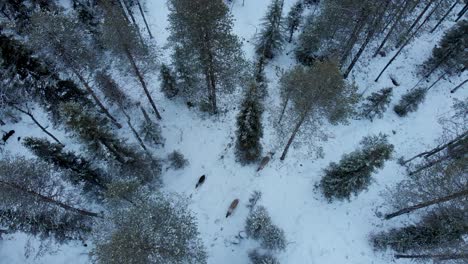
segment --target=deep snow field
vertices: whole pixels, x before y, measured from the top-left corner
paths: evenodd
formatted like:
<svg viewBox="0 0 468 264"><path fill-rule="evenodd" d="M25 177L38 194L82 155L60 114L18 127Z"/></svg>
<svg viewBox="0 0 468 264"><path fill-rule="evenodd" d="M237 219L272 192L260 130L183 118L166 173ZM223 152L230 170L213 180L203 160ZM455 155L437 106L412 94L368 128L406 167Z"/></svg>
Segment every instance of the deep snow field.
<svg viewBox="0 0 468 264"><path fill-rule="evenodd" d="M465 99L468 95L467 89L461 89L451 95L449 90L465 79L467 75L442 81L430 90L425 101L416 112L410 114L405 118L400 118L393 113L392 107L408 89L412 88L418 80L417 68L428 56L442 34L453 22L448 19L433 36L423 35L412 42L389 68L377 84L374 79L395 51L390 51L387 57L370 58L377 43L372 43L348 79L358 85L360 93L367 95L382 88L393 86L389 76L394 75L401 85L395 88L392 103L383 118L372 122L365 120L350 120L350 125L324 126L324 131L330 136L327 142L312 140L311 144L323 147L324 158L317 160L306 144L291 148L284 162L278 160L285 141L278 138L272 126L272 113L279 106L277 69L290 69L295 62L288 54L294 46L288 45L281 56L268 64L269 96L265 101L266 111L264 117L264 153L272 151L277 153L265 169L257 173L256 166L242 166L235 162L233 150L237 102L223 105L228 111L215 117L207 117L189 109L181 102L167 100L159 91L158 72L146 73L146 78L162 111L163 119L161 125L166 142L164 150L154 150L161 157L174 150L180 150L191 164L183 170L163 172L164 190L190 197L190 206L198 221L199 230L209 256L208 264L249 264L247 252L258 246L257 242L246 239L240 240L235 238L243 228L248 212L246 205L249 197L255 189L264 193L259 203L267 208L275 224L284 229L288 242L286 250L277 254L281 264L386 264L395 262L392 253L374 252L368 242L368 235L372 232L383 230L409 220L409 215L386 221L377 216L389 210L380 194L405 177L405 169L398 165L396 159L402 156L411 156L433 146L442 131L438 119L451 114L451 107L454 98ZM322 178L322 170L332 161L339 161L342 154L352 152L364 135L388 133L390 142L395 145L394 159L386 163L385 168L374 174L374 181L370 188L348 201L328 203L314 185ZM35 263L39 264L88 263L87 254L90 246L84 247L79 243L59 247L55 253L38 258L24 258L27 236L15 235L6 240L0 240L0 264ZM242 39L246 57L253 60L253 37L270 0L245 0L245 7L240 0L236 0L231 9L235 19L234 31ZM170 51L164 49L168 35L167 7L165 0L146 0L146 10L160 54L159 60L168 64ZM25 116L24 122L11 126L4 126L3 130L15 129L18 136L43 136ZM11 140L5 148L13 153L29 155L17 140ZM232 217L225 218L226 209L234 198L240 198L240 204ZM144 96L136 86L133 79L127 82L127 91L134 89L142 103L146 103ZM206 174L207 178L203 186L195 191L195 184L201 174ZM296 0L285 0L285 15ZM71 142L59 131L55 131L59 138ZM399 264L411 263L404 260L396 260ZM130 132L124 132L126 137L132 140ZM38 244L32 239L31 245ZM435 73L431 81L438 77Z"/></svg>

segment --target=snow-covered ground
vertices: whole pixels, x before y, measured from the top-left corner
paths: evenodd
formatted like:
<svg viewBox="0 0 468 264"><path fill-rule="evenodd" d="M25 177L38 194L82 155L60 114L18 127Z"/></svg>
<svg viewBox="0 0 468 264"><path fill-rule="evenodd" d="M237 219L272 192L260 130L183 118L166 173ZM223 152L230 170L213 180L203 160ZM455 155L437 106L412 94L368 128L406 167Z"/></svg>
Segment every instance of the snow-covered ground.
<svg viewBox="0 0 468 264"><path fill-rule="evenodd" d="M407 219L405 215L395 220L385 221L376 216L376 212L386 212L385 204L379 194L403 178L406 172L397 164L396 158L415 154L433 145L442 130L437 121L440 117L449 115L453 98L467 98L467 89L461 89L454 94L448 92L465 77L442 81L432 89L418 111L405 118L398 118L390 108L382 118L373 122L351 120L350 125L326 126L325 130L331 135L327 142L313 142L322 146L325 154L323 159L315 159L307 146L292 148L283 163L275 157L266 168L257 174L254 166L242 166L235 162L233 151L236 111L231 107L227 113L216 117L204 117L179 103L167 100L159 92L156 72L148 76L153 93L163 111L162 131L166 140L165 153L178 149L190 160L190 165L183 170L175 171L170 170L164 173L164 189L190 197L190 206L197 218L200 232L209 256L208 264L231 264L248 263L247 252L258 246L256 242L243 239L237 245L235 237L243 229L248 210L245 206L250 195L255 190L262 191L263 196L259 203L268 209L275 224L284 229L288 240L287 250L277 254L281 263L286 264L308 263L313 264L348 264L393 263L392 255L373 251L368 242L368 236L371 232L385 229ZM395 145L394 160L387 162L385 168L374 175L374 182L368 190L348 201L328 203L314 186L322 178L322 169L332 161L338 161L342 154L352 152L364 136L381 132L388 134L391 143ZM371 54L365 54L350 77L365 95L382 88L392 86L389 74L394 75L402 85L395 88L391 108L407 90L413 87L417 80L416 74L417 68L429 55L437 40L433 36L423 35L412 43L387 71L377 84L373 81L390 57L371 59ZM88 263L86 253L90 250L78 244L61 247L55 254L36 259L27 259L23 257L26 240L25 235L18 235L9 240L0 240L0 263L12 264L21 263ZM236 0L231 8L235 19L235 32L243 41L247 58L253 58L253 47L251 41L270 0L245 0L245 6L241 6L242 0ZM264 152L275 150L277 158L282 147L275 135L269 118L272 110L278 102L276 66L287 70L294 63L290 57L284 55L272 62L267 70L269 81L270 96L266 104ZM162 50L161 61L170 62L164 48L168 34L166 30L168 9L164 0L148 0L146 6L149 21L158 45ZM18 136L27 136L34 132L34 125L22 125L12 128L18 131ZM236 198L241 199L238 208L232 216L226 219L225 214L230 202ZM10 141L6 148L15 152L24 152L17 142ZM207 178L203 186L197 190L193 189L201 174L206 174ZM286 13L295 0L284 0ZM292 46L287 46L285 52L291 51ZM453 22L448 22L443 26L448 27ZM375 44L367 50L373 51ZM145 98L141 95L142 102L146 103ZM437 35L441 37L442 27ZM410 262L398 260L402 264ZM5 131L11 127L2 127Z"/></svg>

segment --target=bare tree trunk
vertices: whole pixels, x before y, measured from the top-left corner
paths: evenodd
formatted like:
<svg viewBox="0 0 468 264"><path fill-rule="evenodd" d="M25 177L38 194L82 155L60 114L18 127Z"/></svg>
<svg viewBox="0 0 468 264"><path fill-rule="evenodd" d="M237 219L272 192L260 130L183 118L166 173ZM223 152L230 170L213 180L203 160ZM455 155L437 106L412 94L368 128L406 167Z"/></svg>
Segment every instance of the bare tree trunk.
<svg viewBox="0 0 468 264"><path fill-rule="evenodd" d="M385 219L387 220L401 215L409 213L413 211L433 205L442 203L459 198L463 197L468 196L468 189L461 191L447 196L438 198L430 201L421 203L416 205L405 208L390 214L385 215Z"/></svg>
<svg viewBox="0 0 468 264"><path fill-rule="evenodd" d="M468 3L466 3L462 10L456 15L458 16L457 19L456 18L455 22L458 22L463 15L468 11Z"/></svg>
<svg viewBox="0 0 468 264"><path fill-rule="evenodd" d="M396 254L395 257L397 259L403 258L408 259L425 259L444 260L451 260L464 259L468 259L468 254L467 254L445 253L447 254L426 254L414 255L410 255Z"/></svg>
<svg viewBox="0 0 468 264"><path fill-rule="evenodd" d="M423 23L421 23L415 31L408 37L406 39L400 48L397 52L386 65L375 80L376 83L385 71L398 56L404 48L408 45L410 41L416 34L420 28L421 28L431 15L432 13L426 17L426 18ZM426 10L434 1L435 0L431 0L426 7ZM425 11L421 13L421 14L425 13ZM418 16L418 20L420 19Z"/></svg>
<svg viewBox="0 0 468 264"><path fill-rule="evenodd" d="M447 76L447 73L444 73L440 75L438 79L431 84L426 90L427 91L429 91L431 89L440 81L445 77L446 74Z"/></svg>
<svg viewBox="0 0 468 264"><path fill-rule="evenodd" d="M129 60L142 87L154 111L157 118L157 119L161 120L162 118L156 106L148 89L144 79L135 61L133 56L130 51L128 47L125 47L125 52Z"/></svg>
<svg viewBox="0 0 468 264"><path fill-rule="evenodd" d="M112 153L115 157L115 158L118 162L122 164L126 164L127 162L126 160L113 145L109 144L106 140L98 139L100 143L104 145L108 151Z"/></svg>
<svg viewBox="0 0 468 264"><path fill-rule="evenodd" d="M143 19L149 35L152 40L153 38L153 36L146 19L146 17L143 10L139 0L136 0L139 10Z"/></svg>
<svg viewBox="0 0 468 264"><path fill-rule="evenodd" d="M133 126L131 122L131 118L130 117L122 107L121 109L123 113L127 119L127 123L135 137L144 151L149 155L151 156L151 154L146 146L143 141L139 134Z"/></svg>
<svg viewBox="0 0 468 264"><path fill-rule="evenodd" d="M369 43L373 37L378 26L381 22L386 11L391 1L387 0L383 11L381 12L379 16L373 24L371 29L368 29L368 32L366 38L364 42L357 53L354 57L351 63L348 67L344 74L344 78L346 79L352 70L362 54Z"/></svg>
<svg viewBox="0 0 468 264"><path fill-rule="evenodd" d="M290 138L289 139L281 156L280 159L282 161L284 160L290 147L290 146L294 140L300 128L305 120L307 113L303 113L295 127Z"/></svg>
<svg viewBox="0 0 468 264"><path fill-rule="evenodd" d="M417 158L420 158L424 156L424 158L428 158L433 155L438 153L461 140L468 135L468 131L466 131L466 132L457 137L450 141L445 144L436 147L428 151L422 152L415 156L414 156L407 160L403 161L403 165L407 164L408 162L412 161Z"/></svg>
<svg viewBox="0 0 468 264"><path fill-rule="evenodd" d="M1 184L8 187L23 193L25 193L33 196L44 202L48 203L53 204L66 210L69 211L77 213L81 215L93 217L98 217L100 216L96 213L73 207L69 205L65 204L50 197L45 196L34 191L25 189L24 187L11 183L0 180L0 184Z"/></svg>
<svg viewBox="0 0 468 264"><path fill-rule="evenodd" d="M418 173L439 163L447 160L450 159L450 155L446 155L442 157L441 157L438 159L430 161L424 165L420 167L415 170L408 173L408 175L412 176L413 175ZM454 158L454 160L458 159L459 158Z"/></svg>
<svg viewBox="0 0 468 264"><path fill-rule="evenodd" d="M373 57L376 57L384 46L400 22L406 10L409 6L410 2L411 1L407 0L405 5L402 8L397 16L396 20L395 21L391 27L389 31L382 42L377 49L374 54Z"/></svg>
<svg viewBox="0 0 468 264"><path fill-rule="evenodd" d="M413 29L421 19L433 3L436 0L430 0L429 2L421 12L413 23L403 35L404 36L410 35ZM397 43L396 47L398 48L402 43L402 41L401 41Z"/></svg>
<svg viewBox="0 0 468 264"><path fill-rule="evenodd" d="M289 102L289 93L286 99L282 108L282 109L278 122L278 124L280 124L282 120L285 113L285 111Z"/></svg>
<svg viewBox="0 0 468 264"><path fill-rule="evenodd" d="M55 136L48 131L47 130L44 126L42 126L32 114L29 110L24 110L16 106L13 106L15 109L29 116L34 123L45 133L53 139L59 144L63 146L64 146Z"/></svg>
<svg viewBox="0 0 468 264"><path fill-rule="evenodd" d="M468 83L468 79L465 80L450 91L450 93L454 93L460 88L467 83Z"/></svg>
<svg viewBox="0 0 468 264"><path fill-rule="evenodd" d="M453 4L442 17L430 32L432 34L440 25L446 18L456 6L459 2L459 0L455 0Z"/></svg>
<svg viewBox="0 0 468 264"><path fill-rule="evenodd" d="M136 22L135 18L131 9L125 1L126 0L122 0L123 4L129 15L136 29L136 31L140 40L142 44L144 44L144 40L141 34L141 32L137 22Z"/></svg>
<svg viewBox="0 0 468 264"><path fill-rule="evenodd" d="M361 32L366 23L367 17L368 19L368 14L364 14L362 13L367 12L363 9L360 13L360 17L357 23L353 29L352 33L346 45L344 52L340 61L340 67L342 67L349 55L358 39Z"/></svg>
<svg viewBox="0 0 468 264"><path fill-rule="evenodd" d="M122 128L122 126L109 112L99 99L94 91L89 85L88 83L80 73L74 69L72 69L73 72L78 78L85 88L90 94L103 113L108 117L117 128Z"/></svg>

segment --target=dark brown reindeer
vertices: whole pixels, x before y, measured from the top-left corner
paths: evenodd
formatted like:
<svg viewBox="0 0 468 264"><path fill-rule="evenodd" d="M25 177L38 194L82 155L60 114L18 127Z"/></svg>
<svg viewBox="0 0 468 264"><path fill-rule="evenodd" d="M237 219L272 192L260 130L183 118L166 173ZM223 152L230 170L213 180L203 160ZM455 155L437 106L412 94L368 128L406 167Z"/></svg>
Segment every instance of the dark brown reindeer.
<svg viewBox="0 0 468 264"><path fill-rule="evenodd" d="M199 179L197 183L195 188L197 188L202 185L205 181L206 177L205 175L202 175Z"/></svg>

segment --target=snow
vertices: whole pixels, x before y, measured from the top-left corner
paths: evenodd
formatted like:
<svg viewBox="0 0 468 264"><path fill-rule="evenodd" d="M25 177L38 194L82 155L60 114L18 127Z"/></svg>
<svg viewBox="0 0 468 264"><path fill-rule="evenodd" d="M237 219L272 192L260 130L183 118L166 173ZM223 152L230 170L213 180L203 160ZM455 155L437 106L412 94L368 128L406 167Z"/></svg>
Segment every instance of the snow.
<svg viewBox="0 0 468 264"><path fill-rule="evenodd" d="M386 253L374 252L368 241L368 234L392 227L410 218L406 215L390 221L381 220L375 213L387 212L381 193L405 177L404 169L397 164L396 159L402 156L411 156L432 146L442 130L437 121L441 116L449 116L453 98L466 99L468 94L467 89L461 89L454 94L450 94L450 89L467 77L458 77L442 81L429 92L425 101L416 112L410 114L405 118L398 118L391 109L404 93L417 83L416 69L428 56L444 29L438 28L437 38L425 34L413 41L390 67L378 83L373 81L395 51L389 51L387 57L371 58L371 52L365 53L350 77L364 95L392 85L389 75L393 74L402 86L395 87L392 102L383 119L377 119L373 122L362 120L351 120L350 125L330 126L323 128L332 135L327 142L311 142L322 146L325 154L323 159L314 159L305 146L291 148L285 161L281 162L278 158L283 146L275 136L270 120L271 110L278 105L277 78L275 67L287 69L295 62L285 54L269 64L267 71L270 95L266 102L267 109L265 120L264 153L276 149L276 155L266 168L257 173L254 166L242 166L234 161L233 147L234 143L236 110L230 108L227 113L216 117L206 117L187 108L184 104L164 99L158 88L157 72L147 74L148 82L162 111L163 120L161 124L166 142L163 155L160 150L154 151L162 156L175 150L180 150L191 163L185 169L177 171L169 170L164 173L164 189L191 197L190 208L196 216L200 232L209 256L208 264L229 264L248 263L247 252L259 246L257 242L244 239L237 246L235 237L243 228L248 213L247 200L254 190L262 191L263 195L258 204L267 207L274 223L285 230L288 243L285 252L276 252L282 264L310 263L331 264L339 263L356 264L371 263L380 264L393 263L391 252ZM323 169L332 161L339 161L342 154L352 152L364 136L381 132L388 134L390 142L395 145L394 159L386 163L385 168L373 175L374 183L365 191L348 201L328 203L314 185L320 181ZM66 245L55 254L36 259L27 259L23 256L26 239L24 235L15 235L9 240L0 240L0 263L88 263L86 254L89 249L77 244ZM247 58L253 58L253 46L251 42L270 0L246 0L243 8L241 0L236 0L231 8L235 19L234 31L243 41ZM145 9L158 46L163 49L160 61L169 62L169 50L164 49L167 43L167 11L166 0L148 0ZM3 130L16 129L15 136L42 135L28 122L11 127L2 127ZM28 155L20 144L11 139L5 148L15 153ZM224 216L231 202L237 198L241 201L235 212L228 219ZM199 188L194 189L198 179L204 173L207 181ZM295 1L285 0L285 14ZM147 103L142 92L140 98L143 104ZM367 51L372 51L378 44L374 43ZM293 46L286 46L287 53ZM126 89L133 89L128 83ZM126 136L132 138L129 130ZM410 262L398 260L401 264ZM65 138L61 133L59 139Z"/></svg>

